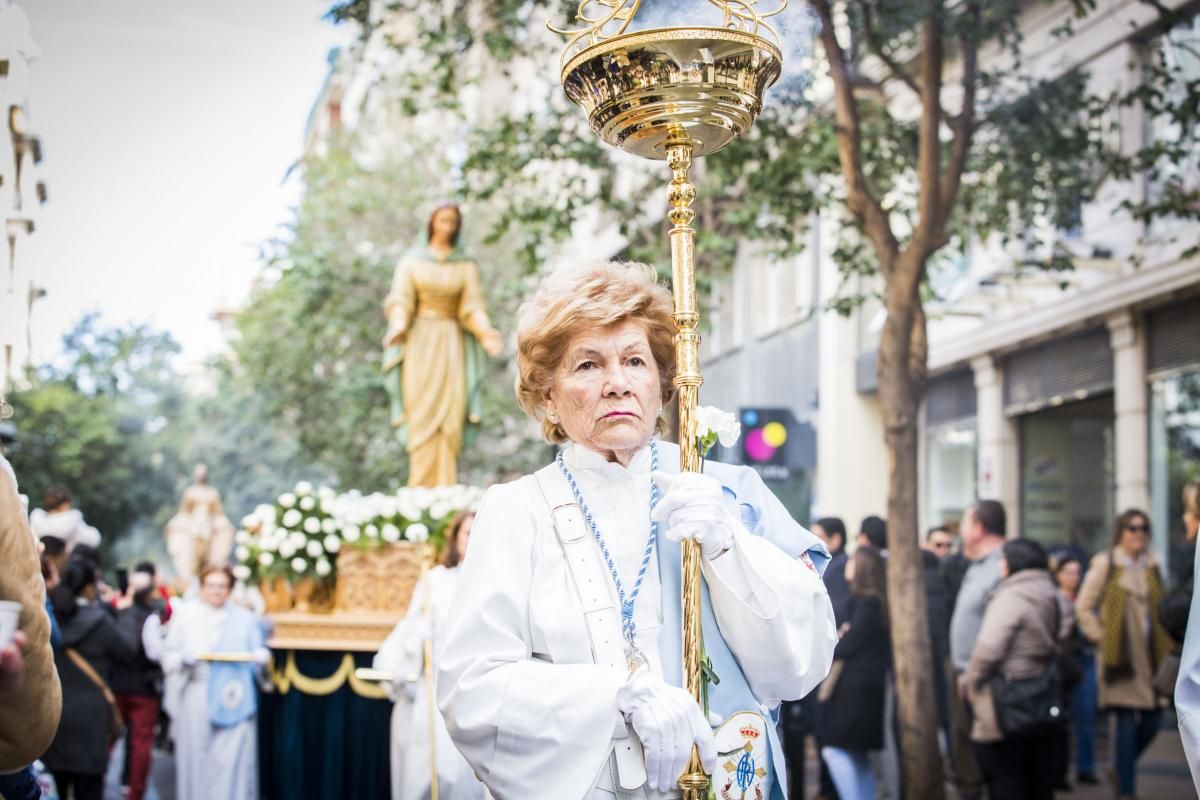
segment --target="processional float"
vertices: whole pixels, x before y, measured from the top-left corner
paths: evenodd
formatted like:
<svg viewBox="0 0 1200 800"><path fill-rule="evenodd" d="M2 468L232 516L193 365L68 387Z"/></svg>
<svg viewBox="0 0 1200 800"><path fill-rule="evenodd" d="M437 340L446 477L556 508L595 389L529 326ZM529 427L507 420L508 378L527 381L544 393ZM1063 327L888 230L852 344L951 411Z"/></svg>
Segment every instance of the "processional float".
<svg viewBox="0 0 1200 800"><path fill-rule="evenodd" d="M720 26L676 26L636 29L641 0L581 0L576 13L577 28L550 28L569 37L561 58L560 80L568 97L586 112L591 128L607 144L648 159L665 161L672 174L667 194L674 309L680 454L683 471L700 471L701 461L694 420L702 377L699 364L698 312L696 300L695 231L691 226L696 189L688 175L694 158L714 153L750 129L761 110L766 89L777 81L782 71L781 38L766 20L785 11L787 0L767 11L759 11L755 0L706 0L722 18ZM685 540L682 548L683 672L687 689L699 703L703 692L701 628L701 549L695 541ZM678 782L686 800L698 800L707 794L708 780L695 747L688 768Z"/></svg>

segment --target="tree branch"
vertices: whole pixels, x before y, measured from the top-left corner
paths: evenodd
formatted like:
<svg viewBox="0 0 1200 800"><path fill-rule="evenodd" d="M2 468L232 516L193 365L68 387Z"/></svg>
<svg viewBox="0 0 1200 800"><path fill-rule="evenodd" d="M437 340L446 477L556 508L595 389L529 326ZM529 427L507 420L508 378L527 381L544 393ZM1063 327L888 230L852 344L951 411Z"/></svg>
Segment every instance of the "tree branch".
<svg viewBox="0 0 1200 800"><path fill-rule="evenodd" d="M944 52L942 22L943 0L929 0L927 16L921 21L921 84L924 90L919 128L918 161L918 219L913 235L913 245L926 255L932 251L931 247L935 242L941 220L941 148L940 135L941 113L940 100Z"/></svg>
<svg viewBox="0 0 1200 800"><path fill-rule="evenodd" d="M870 3L859 0L858 4L862 14L866 44L871 52L885 64L895 78L903 83L915 94L920 98L922 94L921 88L916 81L892 55L887 50L875 25Z"/></svg>
<svg viewBox="0 0 1200 800"><path fill-rule="evenodd" d="M943 176L940 191L942 205L937 240L941 245L948 241L947 225L954 208L961 185L961 179L974 134L976 92L978 79L977 56L977 42L969 32L959 37L963 70L961 82L963 95L960 113L954 123L954 136L950 158ZM968 15L971 21L968 31L977 30L980 13L979 2L970 2L968 6Z"/></svg>
<svg viewBox="0 0 1200 800"><path fill-rule="evenodd" d="M836 135L842 172L847 185L847 206L873 245L885 278L890 274L898 247L897 241L891 230L887 215L878 199L872 193L867 183L863 166L861 126L857 104L847 70L846 55L836 38L830 0L812 0L812 5L821 20L820 39L830 66L830 74L834 84Z"/></svg>

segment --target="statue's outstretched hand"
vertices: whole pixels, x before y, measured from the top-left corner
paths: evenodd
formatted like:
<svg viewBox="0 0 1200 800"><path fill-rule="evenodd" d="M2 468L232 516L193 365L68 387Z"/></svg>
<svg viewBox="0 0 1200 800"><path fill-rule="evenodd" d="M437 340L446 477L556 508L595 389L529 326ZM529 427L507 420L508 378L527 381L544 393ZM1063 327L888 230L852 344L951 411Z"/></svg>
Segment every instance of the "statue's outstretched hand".
<svg viewBox="0 0 1200 800"><path fill-rule="evenodd" d="M480 335L480 344L489 357L495 357L499 355L503 348L503 342L501 334L492 328Z"/></svg>

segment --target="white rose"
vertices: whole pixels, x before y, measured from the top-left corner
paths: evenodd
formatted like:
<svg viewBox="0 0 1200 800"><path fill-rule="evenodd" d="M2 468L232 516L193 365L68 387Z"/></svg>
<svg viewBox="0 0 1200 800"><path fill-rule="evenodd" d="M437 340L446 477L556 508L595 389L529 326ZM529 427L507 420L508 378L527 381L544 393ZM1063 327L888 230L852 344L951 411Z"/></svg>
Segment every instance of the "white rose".
<svg viewBox="0 0 1200 800"><path fill-rule="evenodd" d="M454 510L453 506L447 500L438 500L433 503L430 508L430 515L439 520L444 518L451 514Z"/></svg>
<svg viewBox="0 0 1200 800"><path fill-rule="evenodd" d="M296 498L294 494L290 493L285 493L278 498L279 505L287 509L292 508L296 502Z"/></svg>
<svg viewBox="0 0 1200 800"><path fill-rule="evenodd" d="M305 547L305 552L311 557L315 558L324 554L324 549L322 543L319 541L314 539L308 541Z"/></svg>
<svg viewBox="0 0 1200 800"><path fill-rule="evenodd" d="M316 506L316 499L310 496L305 496L299 500L299 508L305 511L312 511Z"/></svg>
<svg viewBox="0 0 1200 800"><path fill-rule="evenodd" d="M243 562L249 559L250 555L250 549L243 545L240 545L235 548L235 556L239 562Z"/></svg>
<svg viewBox="0 0 1200 800"><path fill-rule="evenodd" d="M290 540L285 540L279 545L278 552L281 557L285 559L290 558L297 552L297 548L291 544Z"/></svg>
<svg viewBox="0 0 1200 800"><path fill-rule="evenodd" d="M331 488L327 486L322 486L317 489L316 495L323 501L327 500L332 502L336 497L336 492Z"/></svg>
<svg viewBox="0 0 1200 800"><path fill-rule="evenodd" d="M293 550L299 550L303 548L307 542L307 538L303 533L296 531L287 536L287 541Z"/></svg>
<svg viewBox="0 0 1200 800"><path fill-rule="evenodd" d="M723 447L732 447L740 437L741 425L736 415L713 406L701 406L696 409L695 423L696 427L696 436L702 440L711 436L715 435Z"/></svg>
<svg viewBox="0 0 1200 800"><path fill-rule="evenodd" d="M302 512L293 508L285 512L282 517L282 526L289 528L294 528L302 522L303 516Z"/></svg>
<svg viewBox="0 0 1200 800"><path fill-rule="evenodd" d="M329 515L333 515L336 504L334 500L330 498L323 498L320 499L320 508L322 512Z"/></svg>
<svg viewBox="0 0 1200 800"><path fill-rule="evenodd" d="M353 543L357 541L360 537L360 529L355 525L348 525L343 528L342 535L345 541Z"/></svg>
<svg viewBox="0 0 1200 800"><path fill-rule="evenodd" d="M297 557L292 559L290 563L292 570L298 573L303 573L307 568L307 561L301 557Z"/></svg>
<svg viewBox="0 0 1200 800"><path fill-rule="evenodd" d="M341 540L336 535L326 535L323 541L324 549L329 553L337 553L340 549Z"/></svg>
<svg viewBox="0 0 1200 800"><path fill-rule="evenodd" d="M337 523L335 519L331 517L328 517L321 521L320 529L322 533L329 535L335 534L337 530Z"/></svg>
<svg viewBox="0 0 1200 800"><path fill-rule="evenodd" d="M309 482L305 481L301 481L296 484L295 491L297 495L310 495L313 490L313 485Z"/></svg>
<svg viewBox="0 0 1200 800"><path fill-rule="evenodd" d="M244 528L255 528L260 524L260 520L256 514L252 513L243 517L241 521L241 526ZM239 535L243 532L239 531Z"/></svg>
<svg viewBox="0 0 1200 800"><path fill-rule="evenodd" d="M425 487L414 487L412 491L411 499L418 508L423 510L429 508L433 501L434 496L431 490Z"/></svg>
<svg viewBox="0 0 1200 800"><path fill-rule="evenodd" d="M413 542L422 543L428 540L430 532L427 526L421 523L415 523L407 528L405 533L408 540Z"/></svg>
<svg viewBox="0 0 1200 800"><path fill-rule="evenodd" d="M321 558L315 564L315 570L317 575L321 577L326 577L332 572L332 565L327 559Z"/></svg>
<svg viewBox="0 0 1200 800"><path fill-rule="evenodd" d="M396 525L389 523L383 526L381 530L382 539L390 543L394 543L399 541L401 537L401 532Z"/></svg>
<svg viewBox="0 0 1200 800"><path fill-rule="evenodd" d="M251 575L251 571L249 567L245 565L237 565L232 570L236 579L243 581L249 579Z"/></svg>
<svg viewBox="0 0 1200 800"><path fill-rule="evenodd" d="M274 556L269 552L261 552L258 557L258 563L264 567L268 567L274 562Z"/></svg>
<svg viewBox="0 0 1200 800"><path fill-rule="evenodd" d="M303 528L306 533L314 535L320 533L322 529L321 524L321 520L315 517L309 517L304 520Z"/></svg>
<svg viewBox="0 0 1200 800"><path fill-rule="evenodd" d="M373 524L369 524L364 527L363 531L366 536L373 539L377 538L379 534L379 528Z"/></svg>

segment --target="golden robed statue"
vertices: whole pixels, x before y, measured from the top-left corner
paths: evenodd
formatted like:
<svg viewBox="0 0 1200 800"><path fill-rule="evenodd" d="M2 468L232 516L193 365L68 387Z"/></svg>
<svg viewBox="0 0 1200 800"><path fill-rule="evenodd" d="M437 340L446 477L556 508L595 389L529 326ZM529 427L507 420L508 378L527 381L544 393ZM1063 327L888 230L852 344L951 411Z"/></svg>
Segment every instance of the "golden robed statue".
<svg viewBox="0 0 1200 800"><path fill-rule="evenodd" d="M500 353L503 339L490 323L482 293L477 264L457 247L463 217L457 205L443 204L434 211L428 223L426 245L410 251L398 262L384 307L388 325L384 340L383 373L390 401L391 422L409 454L409 486L431 487L456 484L458 453L481 419L481 391L485 368L484 353L493 357Z"/></svg>
<svg viewBox="0 0 1200 800"><path fill-rule="evenodd" d="M208 471L205 464L197 464L193 471L193 483L184 491L179 511L168 521L165 531L166 544L178 581L182 587L187 587L206 565L225 565L229 561L234 539L234 528L224 513L218 489L208 484Z"/></svg>

